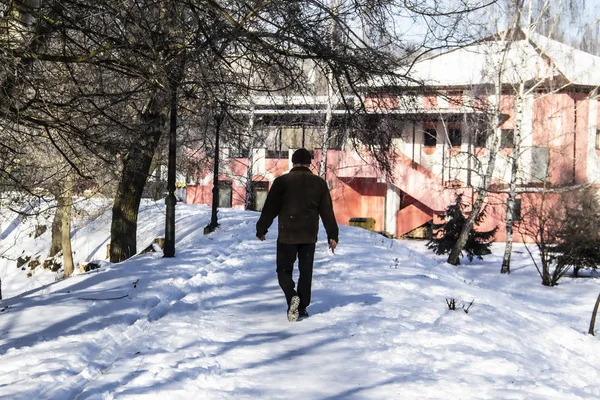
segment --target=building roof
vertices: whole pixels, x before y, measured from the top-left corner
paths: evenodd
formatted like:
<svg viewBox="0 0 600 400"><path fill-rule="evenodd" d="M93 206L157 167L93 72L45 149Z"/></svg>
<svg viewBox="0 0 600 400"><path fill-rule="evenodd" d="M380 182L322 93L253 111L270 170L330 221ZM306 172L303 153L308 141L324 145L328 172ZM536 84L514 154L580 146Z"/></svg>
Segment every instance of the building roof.
<svg viewBox="0 0 600 400"><path fill-rule="evenodd" d="M600 57L585 52L535 33L530 33L530 40L539 48L543 55L547 55L553 62L557 70L570 82L576 85L595 86L600 86Z"/></svg>
<svg viewBox="0 0 600 400"><path fill-rule="evenodd" d="M510 30L484 39L467 46L430 57L414 64L409 71L400 71L427 86L466 86L486 84L493 84L496 79L497 71L502 71L502 83L507 84L515 84L523 82L538 82L542 80L555 80L560 83L593 87L600 85L600 57L579 50L536 33L527 33L517 29L512 40L507 40ZM383 81L373 82L377 86L387 86Z"/></svg>

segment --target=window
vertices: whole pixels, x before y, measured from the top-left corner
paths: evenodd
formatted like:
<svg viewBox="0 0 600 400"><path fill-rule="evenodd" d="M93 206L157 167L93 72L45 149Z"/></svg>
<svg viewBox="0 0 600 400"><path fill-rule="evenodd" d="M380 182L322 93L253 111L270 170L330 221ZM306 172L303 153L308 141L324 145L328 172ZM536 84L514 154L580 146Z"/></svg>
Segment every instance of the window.
<svg viewBox="0 0 600 400"><path fill-rule="evenodd" d="M500 147L503 148L513 148L514 146L514 130L512 129L502 129L501 132L501 140Z"/></svg>
<svg viewBox="0 0 600 400"><path fill-rule="evenodd" d="M329 143L329 149L334 150L341 150L346 142L348 133L346 129L336 128L333 131L332 137Z"/></svg>
<svg viewBox="0 0 600 400"><path fill-rule="evenodd" d="M304 130L302 126L282 126L280 131L281 139L281 150L294 149L304 147Z"/></svg>
<svg viewBox="0 0 600 400"><path fill-rule="evenodd" d="M429 147L435 147L437 142L437 130L434 128L428 128L424 129L424 146Z"/></svg>
<svg viewBox="0 0 600 400"><path fill-rule="evenodd" d="M269 182L261 181L253 181L252 186L251 209L255 211L262 211L268 192Z"/></svg>
<svg viewBox="0 0 600 400"><path fill-rule="evenodd" d="M397 116L393 115L388 115L383 118L380 124L380 128L383 132L387 133L390 138L401 138L404 126L404 121Z"/></svg>
<svg viewBox="0 0 600 400"><path fill-rule="evenodd" d="M460 147L462 142L462 132L461 128L459 124L452 124L448 126L448 137L450 141L450 144L454 147Z"/></svg>
<svg viewBox="0 0 600 400"><path fill-rule="evenodd" d="M218 201L218 207L223 208L230 208L232 205L232 181L218 181L218 188L219 192Z"/></svg>
<svg viewBox="0 0 600 400"><path fill-rule="evenodd" d="M549 149L544 147L532 147L531 150L532 157L531 170L531 178L533 182L542 182L547 180L549 175Z"/></svg>
<svg viewBox="0 0 600 400"><path fill-rule="evenodd" d="M233 131L228 133L221 149L229 148L228 157L233 158L247 158L249 154L249 150L246 144L246 139L244 135L239 131Z"/></svg>
<svg viewBox="0 0 600 400"><path fill-rule="evenodd" d="M596 149L600 150L600 129L597 129L596 134Z"/></svg>
<svg viewBox="0 0 600 400"><path fill-rule="evenodd" d="M475 146L478 147L486 147L489 134L488 130L484 128L482 129L477 129L475 132Z"/></svg>
<svg viewBox="0 0 600 400"><path fill-rule="evenodd" d="M281 151L291 149L305 148L308 150L312 150L316 148L320 148L321 134L321 128L310 125L289 125L289 126L280 126L280 138L278 147L272 149Z"/></svg>
<svg viewBox="0 0 600 400"><path fill-rule="evenodd" d="M279 151L288 150L282 148L282 142L281 127L277 126L269 125L263 125L256 129L257 133L255 137L258 139L258 143L255 143L255 147L259 148L262 147L266 148L268 150Z"/></svg>
<svg viewBox="0 0 600 400"><path fill-rule="evenodd" d="M332 137L329 143L329 149L336 150L342 150L349 136L352 127L351 122L348 118L344 117L342 118L333 120L333 123L331 128L332 132Z"/></svg>
<svg viewBox="0 0 600 400"><path fill-rule="evenodd" d="M475 114L467 117L467 123L466 130L470 133L470 137L471 143L476 147L486 147L489 134L489 122L485 115L479 114Z"/></svg>
<svg viewBox="0 0 600 400"><path fill-rule="evenodd" d="M266 154L265 158L270 159L287 159L288 157L288 150L279 151L277 150L266 150Z"/></svg>
<svg viewBox="0 0 600 400"><path fill-rule="evenodd" d="M393 138L402 138L403 120L397 116L386 114L371 114L366 116L361 134L368 140L375 141L381 145L390 145Z"/></svg>
<svg viewBox="0 0 600 400"><path fill-rule="evenodd" d="M461 106L463 103L463 92L461 91L451 91L449 92L448 93L448 100L450 105L453 106Z"/></svg>
<svg viewBox="0 0 600 400"><path fill-rule="evenodd" d="M368 131L377 131L379 128L382 119L382 115L376 114L369 114L365 116L364 128Z"/></svg>
<svg viewBox="0 0 600 400"><path fill-rule="evenodd" d="M522 203L520 198L516 198L515 200L513 212L513 221L517 222L520 221L521 221L521 211Z"/></svg>
<svg viewBox="0 0 600 400"><path fill-rule="evenodd" d="M240 147L235 147L231 146L233 147L229 147L229 157L232 158L248 158L249 154L249 149Z"/></svg>
<svg viewBox="0 0 600 400"><path fill-rule="evenodd" d="M322 138L322 128L314 126L306 125L302 125L302 140L301 147L305 148L310 151L313 151L314 149L321 148Z"/></svg>

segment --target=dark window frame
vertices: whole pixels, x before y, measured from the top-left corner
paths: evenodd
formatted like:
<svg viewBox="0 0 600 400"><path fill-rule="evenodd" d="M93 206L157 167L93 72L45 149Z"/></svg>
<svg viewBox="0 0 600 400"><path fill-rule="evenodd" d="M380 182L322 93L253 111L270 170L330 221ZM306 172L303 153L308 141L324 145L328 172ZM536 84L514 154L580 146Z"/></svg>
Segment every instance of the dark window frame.
<svg viewBox="0 0 600 400"><path fill-rule="evenodd" d="M289 154L289 150L271 150L267 149L266 151L265 158L268 159L287 159Z"/></svg>
<svg viewBox="0 0 600 400"><path fill-rule="evenodd" d="M520 198L515 198L515 201L513 211L513 222L520 222L522 218L522 199Z"/></svg>
<svg viewBox="0 0 600 400"><path fill-rule="evenodd" d="M501 137L500 148L514 148L514 129L501 129Z"/></svg>
<svg viewBox="0 0 600 400"><path fill-rule="evenodd" d="M476 114L471 116L472 120L467 121L467 127L464 128L469 130L471 137L469 138L471 142L470 144L476 147L481 148L485 148L490 134L489 122L486 116L480 114Z"/></svg>
<svg viewBox="0 0 600 400"><path fill-rule="evenodd" d="M462 127L457 124L453 124L447 127L448 137L448 138L452 147L460 147L462 144Z"/></svg>
<svg viewBox="0 0 600 400"><path fill-rule="evenodd" d="M475 147L485 148L487 145L487 141L489 136L489 132L486 128L482 130L476 130L475 135Z"/></svg>
<svg viewBox="0 0 600 400"><path fill-rule="evenodd" d="M424 128L423 131L423 143L424 147L435 147L437 144L437 129L434 127L430 128Z"/></svg>
<svg viewBox="0 0 600 400"><path fill-rule="evenodd" d="M270 183L267 181L252 181L252 185L251 188L252 192L250 209L254 211L261 211L262 207L261 206L261 210L258 210L257 197L258 191L262 191L266 193L270 190Z"/></svg>
<svg viewBox="0 0 600 400"><path fill-rule="evenodd" d="M219 201L218 207L221 208L231 208L233 204L232 199L233 201L233 182L228 180L218 180L217 187L218 185L219 193L218 201ZM222 205L221 200L223 199L222 195L224 192L224 190L229 190L229 197L227 203L230 205Z"/></svg>
<svg viewBox="0 0 600 400"><path fill-rule="evenodd" d="M245 148L229 146L229 158L248 158L249 156L249 149Z"/></svg>

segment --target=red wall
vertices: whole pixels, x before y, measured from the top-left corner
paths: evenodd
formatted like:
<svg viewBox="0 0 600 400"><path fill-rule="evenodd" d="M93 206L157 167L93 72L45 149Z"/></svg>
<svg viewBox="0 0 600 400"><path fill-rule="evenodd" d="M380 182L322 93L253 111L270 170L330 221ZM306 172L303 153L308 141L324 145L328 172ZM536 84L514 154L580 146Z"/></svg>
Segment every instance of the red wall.
<svg viewBox="0 0 600 400"><path fill-rule="evenodd" d="M356 217L364 217L375 218L375 231L382 231L384 228L384 211L385 203L386 185L379 183L374 179L368 178L356 178L348 180L344 180L334 178L330 179L332 183L331 194L337 221L347 226L349 223L349 219Z"/></svg>
<svg viewBox="0 0 600 400"><path fill-rule="evenodd" d="M568 93L557 93L552 95L537 95L534 104L534 115L533 128L534 132L533 145L550 148L549 182L554 185L563 185L573 183L574 179L574 133L575 129L574 108L574 101Z"/></svg>
<svg viewBox="0 0 600 400"><path fill-rule="evenodd" d="M585 183L588 179L587 172L588 156L589 136L588 138L590 103L586 99L586 95L579 93L573 95L576 102L576 123L577 128L575 133L576 137L576 142L575 177L576 183Z"/></svg>

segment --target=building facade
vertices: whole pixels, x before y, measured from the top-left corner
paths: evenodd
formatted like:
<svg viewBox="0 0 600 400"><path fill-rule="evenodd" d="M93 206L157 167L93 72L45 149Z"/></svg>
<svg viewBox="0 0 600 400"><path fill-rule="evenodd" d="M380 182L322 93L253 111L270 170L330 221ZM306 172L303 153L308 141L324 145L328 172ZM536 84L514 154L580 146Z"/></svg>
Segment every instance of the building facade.
<svg viewBox="0 0 600 400"><path fill-rule="evenodd" d="M518 224L520 209L540 200L541 193L567 191L573 188L600 183L600 136L598 90L600 83L600 58L577 50L537 34L512 31L508 41L505 33L416 63L408 73L418 84L400 86L375 80L362 88L361 97L364 113L359 116L360 128L349 122L348 108L329 96L287 98L267 97L255 99L249 119L250 143L231 141L223 152L219 180L221 207L245 207L249 197L251 209L260 210L273 179L291 169L291 155L296 148L304 147L314 152L313 171L323 175L330 187L338 223L347 224L354 216L375 218L375 230L396 238L422 230L461 193L467 202L472 202L484 180L493 139L499 140L493 176L487 181L486 216L482 229L500 226L495 240L505 240L506 206L511 180L515 186ZM378 168L377 155L361 143L353 129L361 129L364 135L384 135L391 146L393 163L387 175ZM212 200L213 173L207 170L198 172L194 181L187 185L187 202L210 204ZM527 240L516 235L515 240Z"/></svg>

